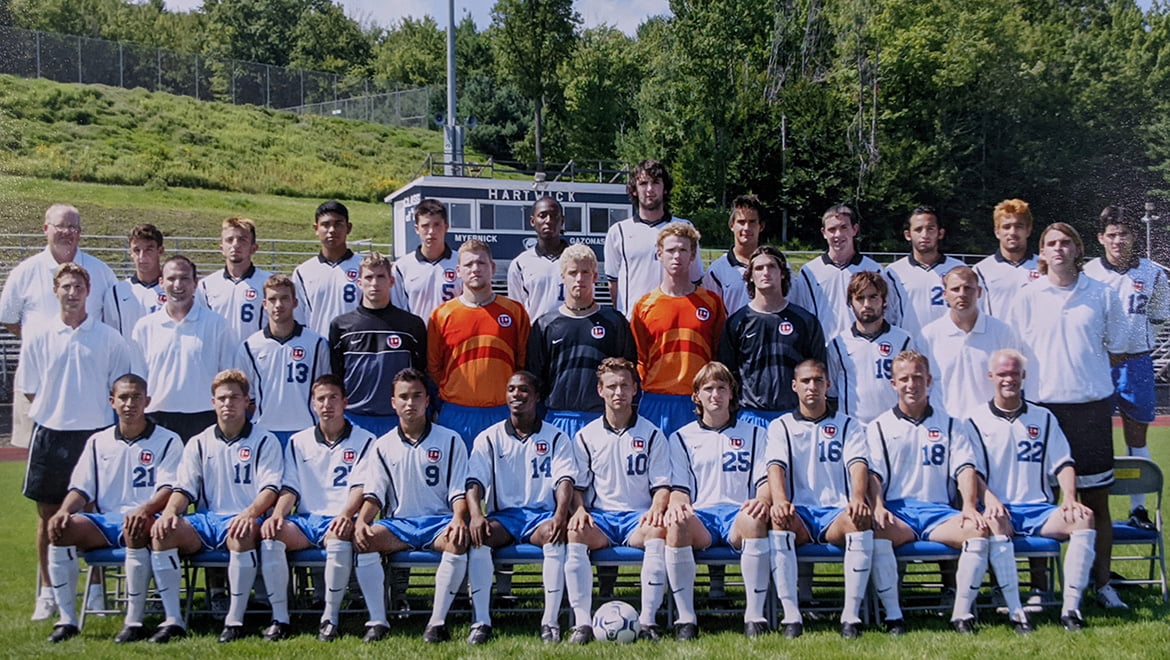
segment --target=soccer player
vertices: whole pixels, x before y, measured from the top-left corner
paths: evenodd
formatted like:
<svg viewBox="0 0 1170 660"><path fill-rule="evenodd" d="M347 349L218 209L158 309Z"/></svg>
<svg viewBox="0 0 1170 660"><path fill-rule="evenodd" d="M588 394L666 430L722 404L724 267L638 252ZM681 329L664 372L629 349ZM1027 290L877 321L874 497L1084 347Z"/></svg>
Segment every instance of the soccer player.
<svg viewBox="0 0 1170 660"><path fill-rule="evenodd" d="M859 228L859 222L852 209L845 205L834 205L823 214L821 232L828 245L827 253L806 263L797 273L791 288L791 301L812 313L821 323L824 336L831 338L847 331L852 323L847 290L850 279L856 272L871 271L881 273L881 265L857 252L854 241Z"/></svg>
<svg viewBox="0 0 1170 660"><path fill-rule="evenodd" d="M728 224L734 239L733 245L724 257L712 263L704 276L703 287L720 295L728 315L732 315L739 309L748 304L751 297L746 290L744 273L747 271L749 259L759 246L760 235L764 225L762 204L756 195L740 195L732 202L732 211Z"/></svg>
<svg viewBox="0 0 1170 660"><path fill-rule="evenodd" d="M849 640L861 635L860 609L864 599L873 562L874 537L871 510L867 500L869 465L866 438L859 422L842 413L828 409L827 392L830 384L825 363L810 359L797 364L790 386L798 396L798 407L770 423L767 433L767 479L770 492L771 547L776 588L784 611L784 635L790 639L799 636L803 629L797 594L797 561L794 548L809 542L828 543L844 547L845 604L840 617L840 634ZM891 620L888 629L902 624Z"/></svg>
<svg viewBox="0 0 1170 660"><path fill-rule="evenodd" d="M665 166L657 160L642 160L634 169L627 185L627 191L636 209L636 216L617 222L610 227L605 238L603 255L606 275L615 309L630 319L635 304L660 283L662 274L657 255L657 241L660 230L672 222L690 223L686 220L672 216L669 211L670 196L673 186L673 180ZM698 284L703 279L702 263L695 250L696 258L689 266L688 281Z"/></svg>
<svg viewBox="0 0 1170 660"><path fill-rule="evenodd" d="M849 302L855 321L847 331L831 339L826 350L829 382L829 398L844 413L865 425L897 403L897 394L890 385L893 358L903 350L914 348L913 339L902 329L889 324L884 317L888 288L885 278L873 271L862 271L852 276L848 289Z"/></svg>
<svg viewBox="0 0 1170 660"><path fill-rule="evenodd" d="M491 279L495 271L495 263L487 245L473 238L462 244L458 251L459 275L463 282L463 292L459 297L443 304L432 313L429 328L427 356L429 373L438 386L442 404L438 420L440 424L456 430L469 445L480 432L508 416L504 393L508 377L525 363L531 323L523 306L507 297L496 295L491 288Z"/></svg>
<svg viewBox="0 0 1170 660"><path fill-rule="evenodd" d="M690 224L670 223L659 232L657 253L661 268L659 286L641 298L630 312L631 330L637 347L638 371L644 391L638 413L666 433L672 433L693 418L693 404L690 400L693 380L701 367L714 358L726 318L722 303L717 295L693 283L690 274L699 246L699 232Z"/></svg>
<svg viewBox="0 0 1170 660"><path fill-rule="evenodd" d="M980 484L974 445L965 424L930 404L931 375L927 358L914 351L904 351L894 358L892 384L898 395L898 405L877 418L866 427L870 469L880 485L872 490L874 528L895 547L922 537L961 550L956 571L956 593L950 623L957 633L972 634L975 626L973 606L987 569L989 545L987 525L977 509ZM897 573L880 568L874 569L875 587L886 610L887 628L896 620L904 631L897 593ZM875 545L875 564L892 560L892 549ZM950 480L955 480L962 503L962 510L951 508Z"/></svg>
<svg viewBox="0 0 1170 660"><path fill-rule="evenodd" d="M392 291L392 301L394 305L419 317L427 324L432 312L442 304L460 295L462 291L462 283L457 274L458 261L454 251L446 242L449 226L446 207L439 201L432 199L424 199L414 209L414 227L420 239L420 246L414 251L395 261L393 271L394 285Z"/></svg>
<svg viewBox="0 0 1170 660"><path fill-rule="evenodd" d="M558 427L571 438L587 423L600 416L605 404L596 389L596 369L604 358L621 357L633 362L637 359L636 347L626 318L611 308L598 305L595 300L595 286L598 275L598 264L594 250L583 244L576 244L564 249L559 262L565 297L564 304L534 321L528 344L527 367L542 384L541 397L547 408L544 420Z"/></svg>
<svg viewBox="0 0 1170 660"><path fill-rule="evenodd" d="M358 481L351 481L351 487L361 487L364 500L355 525L356 575L367 604L371 607L383 598L385 590L381 555L412 549L433 549L443 554L435 578L433 612L422 637L426 643L447 641L446 615L467 571L470 536L467 524L468 509L465 494L468 449L456 431L430 422L427 415L429 400L426 374L408 367L394 376L392 402L398 416L399 426L376 441ZM486 624L491 621L483 598L475 598L475 624ZM490 639L490 628L473 625L468 643L480 643ZM373 520L380 511L384 516L378 520ZM371 611L371 620L378 615Z"/></svg>
<svg viewBox="0 0 1170 660"><path fill-rule="evenodd" d="M358 283L362 293L362 300L359 307L336 318L330 323L328 339L331 353L332 372L342 377L349 395L347 415L353 422L379 436L390 431L397 423L390 401L393 375L405 368L423 369L426 365L427 335L423 321L412 313L397 307L391 301L391 290L394 284L391 262L375 250L360 262Z"/></svg>
<svg viewBox="0 0 1170 660"><path fill-rule="evenodd" d="M176 434L150 422L144 415L147 400L147 383L134 374L125 374L114 381L108 402L117 415L118 423L89 437L70 479L69 490L60 508L47 523L50 541L48 570L61 615L48 641L59 642L79 634L76 605L79 570L78 553L105 547L125 547L126 553L127 609L123 628L113 640L117 643L139 641L149 636L143 626L147 589L151 576L150 531L155 515L160 512L170 495L183 449L182 443ZM92 511L83 512L92 503Z"/></svg>
<svg viewBox="0 0 1170 660"><path fill-rule="evenodd" d="M1030 396L1054 414L1067 438L1077 467L1077 488L1080 501L1093 511L1096 533L1093 579L1099 604L1108 608L1128 608L1109 581L1112 543L1112 524L1108 501L1109 489L1114 480L1111 413L1113 408L1114 383L1111 374L1111 354L1123 354L1125 312L1108 286L1090 277L1082 276L1083 243L1077 230L1066 223L1054 223L1045 228L1040 237L1039 271L1043 276L1018 290L1010 320L1034 358L1035 389Z"/></svg>
<svg viewBox="0 0 1170 660"><path fill-rule="evenodd" d="M168 300L160 310L144 317L136 324L131 336L136 352L136 365L134 371L145 378L149 384L151 401L146 412L153 422L176 432L185 442L215 422L215 412L206 408L203 397L217 373L235 365L237 346L231 344L224 320L208 308L195 304L196 266L185 256L175 255L168 258L163 265L163 286Z"/></svg>
<svg viewBox="0 0 1170 660"><path fill-rule="evenodd" d="M162 232L151 223L134 226L129 235L129 256L136 272L126 279L116 282L103 305L104 320L117 329L125 337L129 339L134 326L141 317L159 310L166 300L161 281L161 257L165 251Z"/></svg>
<svg viewBox="0 0 1170 660"><path fill-rule="evenodd" d="M29 412L33 427L22 494L37 503L38 517L36 541L41 588L32 620L46 620L53 615L54 599L47 570L48 523L66 497L70 475L90 435L114 422L112 410L101 393L106 392L116 379L131 370L132 350L119 334L86 310L91 280L86 270L75 263L67 262L58 267L53 279L53 290L58 300L58 314L36 332L25 335L20 352L20 366L14 385L15 392L31 404Z"/></svg>
<svg viewBox="0 0 1170 660"><path fill-rule="evenodd" d="M670 439L672 483L671 502L666 517L666 568L678 614L675 624L677 640L696 639L698 631L694 602L696 569L694 552L720 543L729 545L741 553L741 570L745 582L746 606L744 616L746 636L756 637L769 631L763 610L769 585L770 547L768 528L770 503L765 458L767 438L764 428L736 419L738 384L730 370L718 361L704 366L695 377L693 398L698 418L675 432Z"/></svg>
<svg viewBox="0 0 1170 660"><path fill-rule="evenodd" d="M231 369L217 373L210 387L217 422L187 442L171 496L152 529L153 546L152 563L156 584L167 618L155 641L167 641L179 634L173 627L183 628L180 606L180 555L190 555L202 549L226 549L230 552L227 571L230 599L224 627L217 641L225 644L243 637L243 617L259 566L260 523L276 501L282 478L283 462L279 441L270 433L248 421L249 384L242 371ZM275 621L263 632L266 639L280 639L287 630ZM275 585L268 583L270 602L280 598L270 591ZM195 504L195 513L186 514L190 504Z"/></svg>
<svg viewBox="0 0 1170 660"><path fill-rule="evenodd" d="M997 204L993 211L994 233L999 242L999 250L980 261L975 267L983 294L984 311L995 317L1004 318L1010 315L1015 295L1022 286L1040 277L1036 255L1029 252L1027 242L1033 228L1033 217L1027 202L1019 199L1008 199Z"/></svg>
<svg viewBox="0 0 1170 660"><path fill-rule="evenodd" d="M375 440L370 432L347 421L344 415L347 401L344 383L335 375L325 374L312 382L312 406L319 421L293 435L284 449L282 487L271 516L261 525L261 569L265 584L271 593L275 639L288 635L288 566L286 552L318 547L326 549L324 610L317 639L324 642L335 641L339 635L339 617L342 600L353 569L353 542L354 519L362 504L362 489L350 487L351 477L360 468ZM373 642L383 638L389 630L382 594L369 599L370 619L363 642Z"/></svg>
<svg viewBox="0 0 1170 660"><path fill-rule="evenodd" d="M472 546L468 554L468 580L472 598L484 601L475 608L485 610L490 594L493 571L491 550L515 543L530 543L542 547L544 554L542 578L545 594L540 633L542 641L550 643L562 640L558 619L564 593L567 523L575 499L574 484L576 470L571 439L553 425L544 423L536 414L541 392L538 379L527 371L517 371L508 381L506 394L509 410L509 418L490 427L475 439L468 467L467 495ZM482 633L490 638L490 624L488 620L488 631Z"/></svg>
<svg viewBox="0 0 1170 660"><path fill-rule="evenodd" d="M1064 560L1063 602L1060 620L1067 630L1080 630L1085 624L1080 612L1080 604L1093 562L1095 535L1092 511L1076 501L1076 473L1067 440L1051 411L1023 399L1023 382L1026 376L1026 359L1012 348L994 352L989 361L987 377L992 381L995 392L990 402L972 409L970 420L971 432L982 454L986 484L984 516L991 528L990 563L1015 621L1027 623L1020 604L1016 563L1011 537L1016 534L1035 535L1069 541ZM1059 483L1061 503L1056 506L1051 482Z"/></svg>
<svg viewBox="0 0 1170 660"><path fill-rule="evenodd" d="M944 255L938 246L945 236L945 230L942 226L937 213L931 206L919 206L912 211L905 224L904 236L911 246L911 253L889 265L883 273L890 285L886 316L891 323L902 328L912 335L916 335L924 326L946 313L942 279L952 268L963 265L960 260Z"/></svg>
<svg viewBox="0 0 1170 660"><path fill-rule="evenodd" d="M820 324L807 310L792 303L787 297L791 281L791 274L785 256L773 246L761 246L749 258L750 270L744 274L751 301L730 317L720 339L718 355L720 360L730 368L742 385L740 403L745 409L739 414L748 421L764 426L781 414L796 407L796 396L790 385L796 365L807 359L825 360L825 339Z"/></svg>
<svg viewBox="0 0 1170 660"><path fill-rule="evenodd" d="M239 347L237 361L252 387L256 409L252 422L272 432L285 446L292 434L314 424L311 390L313 383L322 375L331 373L331 357L327 340L295 321L295 311L298 305L293 281L285 275L272 275L263 285L263 305L268 327L252 334Z"/></svg>
<svg viewBox="0 0 1170 660"><path fill-rule="evenodd" d="M318 255L300 264L294 271L293 278L297 289L296 298L303 304L298 320L321 336L328 336L330 324L333 319L358 306L361 296L357 282L362 258L347 247L347 238L352 229L347 208L335 199L317 206L313 228L322 247Z"/></svg>
<svg viewBox="0 0 1170 660"><path fill-rule="evenodd" d="M536 320L548 312L558 309L565 300L565 292L561 281L559 259L569 244L563 239L564 213L561 204L554 197L543 197L537 201L533 207L530 223L536 232L535 245L516 256L510 263L507 274L507 292L509 297L523 304L531 320Z"/></svg>
<svg viewBox="0 0 1170 660"><path fill-rule="evenodd" d="M982 292L975 271L967 266L960 266L951 270L943 277L944 295L949 311L943 316L929 323L921 331L920 342L922 353L929 358L935 388L934 393L942 400L944 408L955 417L966 417L974 407L984 407L994 393L993 383L986 377L987 361L996 350L1007 348L1023 351L1025 347L1014 329L1002 320L980 311L979 300Z"/></svg>
<svg viewBox="0 0 1170 660"><path fill-rule="evenodd" d="M1165 272L1156 264L1135 252L1135 226L1123 218L1120 208L1111 206L1102 211L1097 238L1106 254L1085 264L1085 274L1106 284L1114 293L1116 302L1124 313L1118 353L1111 356L1113 381L1115 386L1114 403L1121 413L1128 455L1150 459L1146 438L1148 426L1155 418L1154 370L1151 354L1159 327L1170 318L1170 293ZM1156 529L1145 508L1145 494L1132 494L1129 521L1132 526L1148 530Z"/></svg>
<svg viewBox="0 0 1170 660"><path fill-rule="evenodd" d="M257 250L255 223L250 218L232 217L224 220L221 227L221 251L225 259L225 269L208 275L199 281L196 294L196 302L207 306L224 318L233 351L252 334L265 328L266 324L262 292L264 284L272 274L265 270L256 268L251 259Z"/></svg>
<svg viewBox="0 0 1170 660"><path fill-rule="evenodd" d="M566 593L576 621L569 643L581 645L594 639L590 623L592 591L592 578L588 552L614 544L621 544L644 549L641 573L641 604L639 638L658 641L662 633L654 618L666 592L665 515L669 503L671 476L670 453L668 440L653 423L635 412L633 402L638 390L635 365L622 358L605 358L597 369L598 392L605 402L605 411L602 417L586 425L574 438L574 450L578 473L575 484L581 495L580 504L570 520L565 564Z"/></svg>

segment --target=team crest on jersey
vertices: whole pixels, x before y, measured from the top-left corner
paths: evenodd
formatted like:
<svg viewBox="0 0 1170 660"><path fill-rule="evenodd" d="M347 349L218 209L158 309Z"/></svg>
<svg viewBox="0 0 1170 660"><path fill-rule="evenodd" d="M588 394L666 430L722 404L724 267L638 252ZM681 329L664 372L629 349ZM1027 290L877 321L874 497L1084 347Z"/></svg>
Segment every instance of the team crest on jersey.
<svg viewBox="0 0 1170 660"><path fill-rule="evenodd" d="M889 356L892 352L892 344L888 342L879 342L878 347L879 353L883 356Z"/></svg>
<svg viewBox="0 0 1170 660"><path fill-rule="evenodd" d="M442 453L440 449L436 448L432 448L427 450L427 458L430 462L435 463L439 461L442 457Z"/></svg>
<svg viewBox="0 0 1170 660"><path fill-rule="evenodd" d="M504 328L507 328L511 326L513 322L512 318L509 314L503 313L498 316L497 320L500 326Z"/></svg>
<svg viewBox="0 0 1170 660"><path fill-rule="evenodd" d="M456 278L456 274L454 270L450 269L445 269L443 275L445 281L449 283L454 282Z"/></svg>
<svg viewBox="0 0 1170 660"><path fill-rule="evenodd" d="M142 465L147 466L152 465L154 457L152 452L147 450L140 451L139 460Z"/></svg>
<svg viewBox="0 0 1170 660"><path fill-rule="evenodd" d="M356 454L355 450L351 449L344 449L342 456L342 461L346 464L353 464L356 459Z"/></svg>
<svg viewBox="0 0 1170 660"><path fill-rule="evenodd" d="M247 300L255 300L257 296L256 290L250 288L246 290L244 295Z"/></svg>
<svg viewBox="0 0 1170 660"><path fill-rule="evenodd" d="M1133 287L1134 291L1138 292L1142 292L1145 284L1141 281L1136 281L1136 279L1133 283Z"/></svg>
<svg viewBox="0 0 1170 660"><path fill-rule="evenodd" d="M355 281L358 277L358 270L354 269L350 269L345 272L346 278L350 281Z"/></svg>
<svg viewBox="0 0 1170 660"><path fill-rule="evenodd" d="M930 428L928 431L928 437L932 440L937 440L941 438L941 430L937 428Z"/></svg>
<svg viewBox="0 0 1170 660"><path fill-rule="evenodd" d="M794 329L792 323L787 321L782 321L779 326L779 332L784 336L791 335Z"/></svg>
<svg viewBox="0 0 1170 660"><path fill-rule="evenodd" d="M1027 431L1029 438L1035 439L1039 437L1040 433L1040 428L1035 425L1027 425Z"/></svg>
<svg viewBox="0 0 1170 660"><path fill-rule="evenodd" d="M703 307L696 308L696 316L699 320L704 322L710 319L711 314L707 308Z"/></svg>
<svg viewBox="0 0 1170 660"><path fill-rule="evenodd" d="M549 443L545 441L537 441L534 445L535 452L539 455L544 455L548 453L549 449Z"/></svg>
<svg viewBox="0 0 1170 660"><path fill-rule="evenodd" d="M604 338L606 334L605 327L598 325L596 325L591 328L591 336L595 339L600 340Z"/></svg>
<svg viewBox="0 0 1170 660"><path fill-rule="evenodd" d="M826 424L821 427L822 434L828 438L833 438L837 435L838 429L835 424Z"/></svg>
<svg viewBox="0 0 1170 660"><path fill-rule="evenodd" d="M241 461L249 461L251 457L252 453L250 447L241 447L238 451L238 456Z"/></svg>
<svg viewBox="0 0 1170 660"><path fill-rule="evenodd" d="M1034 280L1039 279L1040 275L1039 271L1035 270L1031 270L1028 274L1030 279Z"/></svg>
<svg viewBox="0 0 1170 660"><path fill-rule="evenodd" d="M400 348L402 344L402 340L400 336L396 334L390 334L387 339L387 343L388 347L392 349L396 349Z"/></svg>
<svg viewBox="0 0 1170 660"><path fill-rule="evenodd" d="M640 452L645 450L645 440L641 438L632 438L632 446L633 450Z"/></svg>
<svg viewBox="0 0 1170 660"><path fill-rule="evenodd" d="M744 438L732 437L728 438L730 447L733 449L741 449L744 445Z"/></svg>
<svg viewBox="0 0 1170 660"><path fill-rule="evenodd" d="M157 300L160 305L165 304L167 299L165 293L161 293L157 295Z"/></svg>
<svg viewBox="0 0 1170 660"><path fill-rule="evenodd" d="M305 356L305 348L297 346L292 349L292 358L295 360L302 360Z"/></svg>

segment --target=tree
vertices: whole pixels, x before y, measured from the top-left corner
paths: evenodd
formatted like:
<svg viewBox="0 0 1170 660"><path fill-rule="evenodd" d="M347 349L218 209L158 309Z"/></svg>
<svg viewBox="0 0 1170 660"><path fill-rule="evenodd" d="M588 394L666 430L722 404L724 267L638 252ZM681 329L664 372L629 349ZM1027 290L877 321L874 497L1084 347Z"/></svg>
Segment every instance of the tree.
<svg viewBox="0 0 1170 660"><path fill-rule="evenodd" d="M408 85L445 85L446 77L445 51L446 45L444 33L432 17L426 16L420 19L407 17L392 27L374 48L374 75L398 81Z"/></svg>
<svg viewBox="0 0 1170 660"><path fill-rule="evenodd" d="M634 40L609 25L584 31L573 53L559 67L558 76L564 85L564 117L559 123L566 142L566 151L574 159L604 160L615 157L619 135L634 129L637 119L634 102L643 72Z"/></svg>
<svg viewBox="0 0 1170 660"><path fill-rule="evenodd" d="M372 55L372 43L370 38L352 18L347 17L341 7L327 0L314 0L302 13L293 32L294 46L288 59L291 67L353 75L367 75Z"/></svg>

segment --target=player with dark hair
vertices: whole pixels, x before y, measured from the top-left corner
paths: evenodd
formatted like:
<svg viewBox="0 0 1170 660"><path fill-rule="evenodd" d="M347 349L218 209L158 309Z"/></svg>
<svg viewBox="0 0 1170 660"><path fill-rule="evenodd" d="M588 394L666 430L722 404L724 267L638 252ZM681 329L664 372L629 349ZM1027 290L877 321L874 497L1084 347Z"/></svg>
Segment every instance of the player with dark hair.
<svg viewBox="0 0 1170 660"><path fill-rule="evenodd" d="M454 251L446 242L449 226L447 210L443 203L434 199L424 199L413 209L414 227L420 239L419 247L395 261L392 275L394 280L391 300L395 306L410 312L428 323L433 310L462 293L462 282L458 275L458 259Z"/></svg>
<svg viewBox="0 0 1170 660"><path fill-rule="evenodd" d="M301 305L298 320L318 334L328 336L330 324L334 319L358 306L362 297L357 281L362 257L348 248L347 238L352 229L347 206L332 199L317 206L313 227L321 246L320 254L298 265L292 276L297 289L296 296Z"/></svg>
<svg viewBox="0 0 1170 660"><path fill-rule="evenodd" d="M951 269L964 264L956 258L947 256L940 251L940 243L945 237L945 230L935 209L929 206L919 206L912 211L905 223L904 236L911 246L911 253L886 267L884 274L890 285L886 316L892 325L896 325L915 336L925 325L945 314L947 310L943 288L942 279Z"/></svg>
<svg viewBox="0 0 1170 660"><path fill-rule="evenodd" d="M565 300L565 293L561 280L560 257L569 244L562 236L565 221L563 207L555 198L546 196L538 200L533 207L530 223L536 233L535 244L512 259L507 272L507 295L523 305L533 321L549 312L558 309Z"/></svg>
<svg viewBox="0 0 1170 660"><path fill-rule="evenodd" d="M132 229L128 238L130 260L134 267L134 274L124 280L119 281L111 288L103 307L103 320L114 327L125 337L129 339L134 326L140 318L161 308L166 299L161 282L161 257L165 251L162 232L153 224L140 224Z"/></svg>
<svg viewBox="0 0 1170 660"><path fill-rule="evenodd" d="M747 270L751 256L759 246L761 233L764 227L763 205L756 195L739 195L732 203L732 209L728 225L735 241L725 256L711 263L703 279L703 287L720 295L728 315L733 314L748 303L751 297L747 292L744 275Z"/></svg>
<svg viewBox="0 0 1170 660"><path fill-rule="evenodd" d="M254 332L263 330L267 324L263 303L263 285L273 274L254 265L253 256L257 250L255 222L251 219L240 217L229 217L222 222L220 247L226 264L224 269L207 275L198 282L195 303L205 305L224 318L229 334L229 341L234 351Z"/></svg>

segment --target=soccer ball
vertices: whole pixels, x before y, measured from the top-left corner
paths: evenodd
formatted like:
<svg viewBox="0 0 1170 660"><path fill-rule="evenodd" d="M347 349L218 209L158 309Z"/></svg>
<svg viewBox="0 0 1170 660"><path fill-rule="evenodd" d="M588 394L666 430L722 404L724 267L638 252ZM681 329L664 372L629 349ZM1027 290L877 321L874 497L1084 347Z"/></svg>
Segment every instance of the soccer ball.
<svg viewBox="0 0 1170 660"><path fill-rule="evenodd" d="M618 600L614 600L599 606L595 612L592 623L595 639L602 641L625 643L631 643L637 638L638 630L638 612L630 604Z"/></svg>

